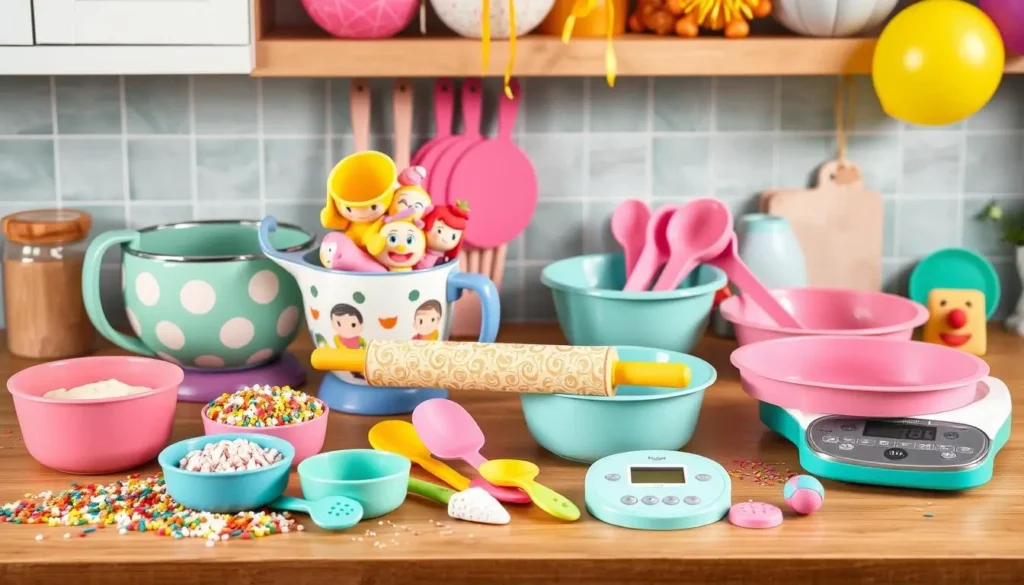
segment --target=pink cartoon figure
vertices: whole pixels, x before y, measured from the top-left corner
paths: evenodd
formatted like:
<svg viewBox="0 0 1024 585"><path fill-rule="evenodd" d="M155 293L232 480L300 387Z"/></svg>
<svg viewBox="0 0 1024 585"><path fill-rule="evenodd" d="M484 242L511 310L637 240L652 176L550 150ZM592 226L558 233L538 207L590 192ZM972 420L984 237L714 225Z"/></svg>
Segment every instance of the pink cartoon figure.
<svg viewBox="0 0 1024 585"><path fill-rule="evenodd" d="M432 199L424 188L427 172L423 166L414 166L406 169L398 176L399 187L395 190L395 195L389 210L389 216L397 216L408 209L412 209L414 219L421 220L425 214L430 212L433 208Z"/></svg>
<svg viewBox="0 0 1024 585"><path fill-rule="evenodd" d="M387 268L381 265L372 257L342 232L332 232L325 235L320 245L319 258L324 267L334 270L361 272L386 272Z"/></svg>
<svg viewBox="0 0 1024 585"><path fill-rule="evenodd" d="M469 210L468 203L464 201L456 201L455 205L442 206L436 207L424 217L427 250L423 258L417 265L417 269L429 268L455 259L459 254L463 240L463 236L469 220Z"/></svg>

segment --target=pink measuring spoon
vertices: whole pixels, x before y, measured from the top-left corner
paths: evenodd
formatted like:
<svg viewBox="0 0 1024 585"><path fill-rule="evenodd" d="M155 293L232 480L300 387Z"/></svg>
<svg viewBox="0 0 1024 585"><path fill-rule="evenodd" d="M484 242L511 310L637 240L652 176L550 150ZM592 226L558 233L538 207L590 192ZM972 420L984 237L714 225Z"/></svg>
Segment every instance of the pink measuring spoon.
<svg viewBox="0 0 1024 585"><path fill-rule="evenodd" d="M611 222L611 231L617 243L622 247L625 260L625 270L627 280L633 272L644 245L644 234L651 217L651 212L647 204L642 201L634 199L624 201L617 206L612 215Z"/></svg>
<svg viewBox="0 0 1024 585"><path fill-rule="evenodd" d="M459 459L478 469L488 461L480 453L485 441L482 431L471 415L459 404L450 400L440 398L427 400L416 407L412 414L412 422L421 440L434 455L442 459ZM506 503L527 504L531 503L530 497L520 489L497 486L478 478L471 481L471 487L481 487L497 499Z"/></svg>
<svg viewBox="0 0 1024 585"><path fill-rule="evenodd" d="M677 205L667 205L654 212L646 227L645 239L642 250L632 272L627 279L624 291L635 292L646 291L655 277L659 268L669 259L670 250L667 235L667 225L672 216L681 207Z"/></svg>
<svg viewBox="0 0 1024 585"><path fill-rule="evenodd" d="M732 219L728 209L717 200L712 198L699 198L684 204L669 220L667 226L667 237L670 250L669 258L652 291L674 291L680 284L700 263L719 256L725 249L732 235Z"/></svg>

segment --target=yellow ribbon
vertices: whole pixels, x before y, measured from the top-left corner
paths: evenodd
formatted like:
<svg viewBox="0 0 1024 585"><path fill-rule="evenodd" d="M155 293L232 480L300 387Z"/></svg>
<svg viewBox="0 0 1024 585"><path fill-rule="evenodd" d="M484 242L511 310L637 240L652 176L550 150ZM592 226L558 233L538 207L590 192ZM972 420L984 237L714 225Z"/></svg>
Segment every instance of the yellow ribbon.
<svg viewBox="0 0 1024 585"><path fill-rule="evenodd" d="M510 100L514 98L510 85L516 54L516 13L514 0L509 0L509 25L510 29L509 44L509 56L504 75L504 93ZM482 0L482 19L481 26L483 72L486 77L489 66L491 31L490 16L490 0Z"/></svg>
<svg viewBox="0 0 1024 585"><path fill-rule="evenodd" d="M617 70L617 59L613 48L614 25L614 0L605 0L606 16L606 48L605 53L606 79L609 86L614 88ZM597 0L576 0L572 10L564 25L562 36L562 42L567 44L571 38L574 27L577 19L588 17L597 6Z"/></svg>

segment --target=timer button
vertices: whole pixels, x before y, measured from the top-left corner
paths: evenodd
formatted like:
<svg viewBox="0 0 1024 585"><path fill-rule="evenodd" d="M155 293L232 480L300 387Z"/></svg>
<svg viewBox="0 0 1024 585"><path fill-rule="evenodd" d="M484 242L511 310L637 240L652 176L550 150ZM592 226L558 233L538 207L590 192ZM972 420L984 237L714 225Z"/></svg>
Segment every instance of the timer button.
<svg viewBox="0 0 1024 585"><path fill-rule="evenodd" d="M696 479L699 481L704 482L710 481L712 479L711 475L703 473L701 473L696 475Z"/></svg>
<svg viewBox="0 0 1024 585"><path fill-rule="evenodd" d="M823 437L822 441L826 443L837 443L839 442L839 438L835 436L830 435L828 436Z"/></svg>
<svg viewBox="0 0 1024 585"><path fill-rule="evenodd" d="M846 431L852 431L856 430L856 426L854 425L849 424L845 424L840 426L841 430Z"/></svg>
<svg viewBox="0 0 1024 585"><path fill-rule="evenodd" d="M901 460L907 457L908 453L904 449L898 448L891 448L886 450L883 454L885 458L892 460Z"/></svg>
<svg viewBox="0 0 1024 585"><path fill-rule="evenodd" d="M948 431L943 434L943 437L950 440L954 440L958 438L959 438L959 433L952 431Z"/></svg>
<svg viewBox="0 0 1024 585"><path fill-rule="evenodd" d="M621 479L621 476L618 474L611 473L613 474L607 474L605 477L606 480L611 481L617 481Z"/></svg>
<svg viewBox="0 0 1024 585"><path fill-rule="evenodd" d="M631 505L635 505L638 501L636 497L629 495L623 496L620 500L621 503L628 506Z"/></svg>
<svg viewBox="0 0 1024 585"><path fill-rule="evenodd" d="M854 445L851 443L843 443L839 445L839 449L845 451L849 451L854 449Z"/></svg>
<svg viewBox="0 0 1024 585"><path fill-rule="evenodd" d="M948 451L944 451L940 453L941 457L948 460L949 459L953 459L957 456L952 452Z"/></svg>
<svg viewBox="0 0 1024 585"><path fill-rule="evenodd" d="M646 505L653 505L657 504L659 501L658 497L652 496L644 496L641 501Z"/></svg>
<svg viewBox="0 0 1024 585"><path fill-rule="evenodd" d="M675 505L679 503L679 498L675 496L667 496L662 499L662 503L669 505Z"/></svg>
<svg viewBox="0 0 1024 585"><path fill-rule="evenodd" d="M686 496L683 500L685 504L690 505L696 505L700 503L700 498L696 496Z"/></svg>

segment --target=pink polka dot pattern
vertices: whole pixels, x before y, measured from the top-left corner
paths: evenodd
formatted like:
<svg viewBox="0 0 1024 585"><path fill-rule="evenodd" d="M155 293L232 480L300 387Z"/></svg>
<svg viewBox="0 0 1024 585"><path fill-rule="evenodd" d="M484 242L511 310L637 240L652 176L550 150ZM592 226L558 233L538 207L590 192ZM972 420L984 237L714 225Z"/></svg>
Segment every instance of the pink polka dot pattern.
<svg viewBox="0 0 1024 585"><path fill-rule="evenodd" d="M309 15L317 25L330 34L342 38L386 38L394 36L408 26L418 12L419 0L303 0L302 4Z"/></svg>

